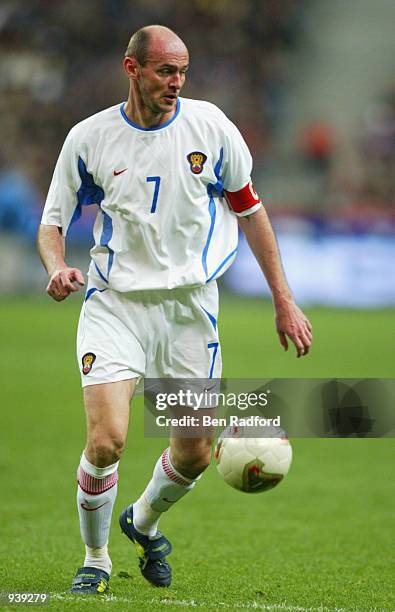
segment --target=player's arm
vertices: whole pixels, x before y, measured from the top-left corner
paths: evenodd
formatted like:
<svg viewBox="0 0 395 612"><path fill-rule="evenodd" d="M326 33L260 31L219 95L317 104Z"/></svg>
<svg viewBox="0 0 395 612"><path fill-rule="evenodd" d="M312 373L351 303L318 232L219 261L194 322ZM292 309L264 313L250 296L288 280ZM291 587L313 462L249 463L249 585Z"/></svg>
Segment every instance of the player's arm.
<svg viewBox="0 0 395 612"><path fill-rule="evenodd" d="M290 289L287 283L283 269L276 239L270 221L258 195L250 181L244 188L236 192L224 191L230 207L238 217L239 225L246 237L250 247L266 278L272 293L276 319L276 326L280 341L286 351L288 348L287 335L296 347L298 357L308 354L312 339L312 326L303 313L295 303Z"/></svg>
<svg viewBox="0 0 395 612"><path fill-rule="evenodd" d="M260 199L254 188L251 180L245 181L246 177L250 177L252 169L252 157L245 142L237 128L232 124L224 122L225 129L228 136L224 150L224 194L232 211L237 215L240 227L245 234L252 251L260 266L267 280L272 293L276 319L276 326L280 341L286 351L288 347L287 336L296 347L298 357L308 353L312 340L312 328L310 323L295 303L284 273L277 244L271 224L263 207Z"/></svg>
<svg viewBox="0 0 395 612"><path fill-rule="evenodd" d="M277 332L282 345L286 351L288 347L287 335L296 347L298 357L306 355L309 351L312 341L312 327L309 321L294 301L291 291L286 280L275 235L265 209L261 206L257 211L249 215L238 217L239 225L246 237L250 247L266 278L272 293L275 312Z"/></svg>
<svg viewBox="0 0 395 612"><path fill-rule="evenodd" d="M53 225L48 225L40 224L37 237L37 245L41 260L49 276L49 281L46 290L49 295L56 301L62 301L72 292L76 291L85 284L82 272L76 268L70 268L65 262L65 241L60 227Z"/></svg>
<svg viewBox="0 0 395 612"><path fill-rule="evenodd" d="M78 192L81 181L78 166L80 150L73 128L67 136L57 161L46 200L37 238L37 246L41 259L49 277L49 281L46 290L49 295L56 301L62 301L71 293L78 290L84 283L83 275L79 269L69 267L65 261L65 237L79 205Z"/></svg>

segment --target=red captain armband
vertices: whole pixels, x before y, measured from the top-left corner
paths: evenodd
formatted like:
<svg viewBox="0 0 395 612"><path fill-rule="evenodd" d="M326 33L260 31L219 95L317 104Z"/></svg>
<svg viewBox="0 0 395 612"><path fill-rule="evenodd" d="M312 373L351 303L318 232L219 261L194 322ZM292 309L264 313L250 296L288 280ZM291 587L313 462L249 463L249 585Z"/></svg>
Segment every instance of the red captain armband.
<svg viewBox="0 0 395 612"><path fill-rule="evenodd" d="M231 209L239 216L246 216L253 213L261 207L262 203L257 193L254 188L252 181L250 180L248 184L237 192L224 191L226 199Z"/></svg>

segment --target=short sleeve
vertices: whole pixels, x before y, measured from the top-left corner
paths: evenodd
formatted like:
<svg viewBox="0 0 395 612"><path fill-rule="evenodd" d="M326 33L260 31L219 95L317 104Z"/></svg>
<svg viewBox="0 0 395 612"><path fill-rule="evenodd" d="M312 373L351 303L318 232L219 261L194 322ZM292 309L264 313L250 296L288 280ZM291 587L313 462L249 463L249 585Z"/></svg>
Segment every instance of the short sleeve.
<svg viewBox="0 0 395 612"><path fill-rule="evenodd" d="M252 157L248 148L239 130L233 123L228 120L226 132L226 145L224 153L224 159L223 184L225 190L232 192L238 191L247 185L250 181L252 169Z"/></svg>
<svg viewBox="0 0 395 612"><path fill-rule="evenodd" d="M79 188L81 181L78 169L78 153L76 152L75 137L72 130L66 138L56 164L44 208L41 223L47 225L55 225L62 228L64 236L66 235L72 219L78 204L77 192Z"/></svg>

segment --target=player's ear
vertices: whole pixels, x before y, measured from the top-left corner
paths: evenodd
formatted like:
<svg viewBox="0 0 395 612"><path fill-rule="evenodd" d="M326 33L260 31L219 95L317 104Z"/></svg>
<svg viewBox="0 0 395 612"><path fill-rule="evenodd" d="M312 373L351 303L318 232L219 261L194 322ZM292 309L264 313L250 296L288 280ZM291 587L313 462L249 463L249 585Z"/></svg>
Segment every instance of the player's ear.
<svg viewBox="0 0 395 612"><path fill-rule="evenodd" d="M130 78L135 79L137 76L138 69L138 65L137 61L134 57L130 57L126 56L123 61L123 64L125 72L129 79Z"/></svg>

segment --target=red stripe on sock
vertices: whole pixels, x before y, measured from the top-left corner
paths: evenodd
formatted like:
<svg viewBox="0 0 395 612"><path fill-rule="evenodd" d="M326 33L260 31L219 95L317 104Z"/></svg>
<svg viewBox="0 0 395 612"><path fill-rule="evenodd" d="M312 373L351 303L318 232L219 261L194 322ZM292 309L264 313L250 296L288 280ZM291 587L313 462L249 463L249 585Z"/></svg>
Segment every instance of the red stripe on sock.
<svg viewBox="0 0 395 612"><path fill-rule="evenodd" d="M174 468L171 466L169 456L169 449L166 449L162 455L162 466L165 473L168 477L170 479L178 484L182 486L188 486L192 483L183 479L182 477L175 473Z"/></svg>
<svg viewBox="0 0 395 612"><path fill-rule="evenodd" d="M80 464L77 473L77 480L79 485L84 492L93 495L97 495L103 493L111 488L117 483L118 479L118 473L117 471L105 477L100 479L92 476L83 470Z"/></svg>

